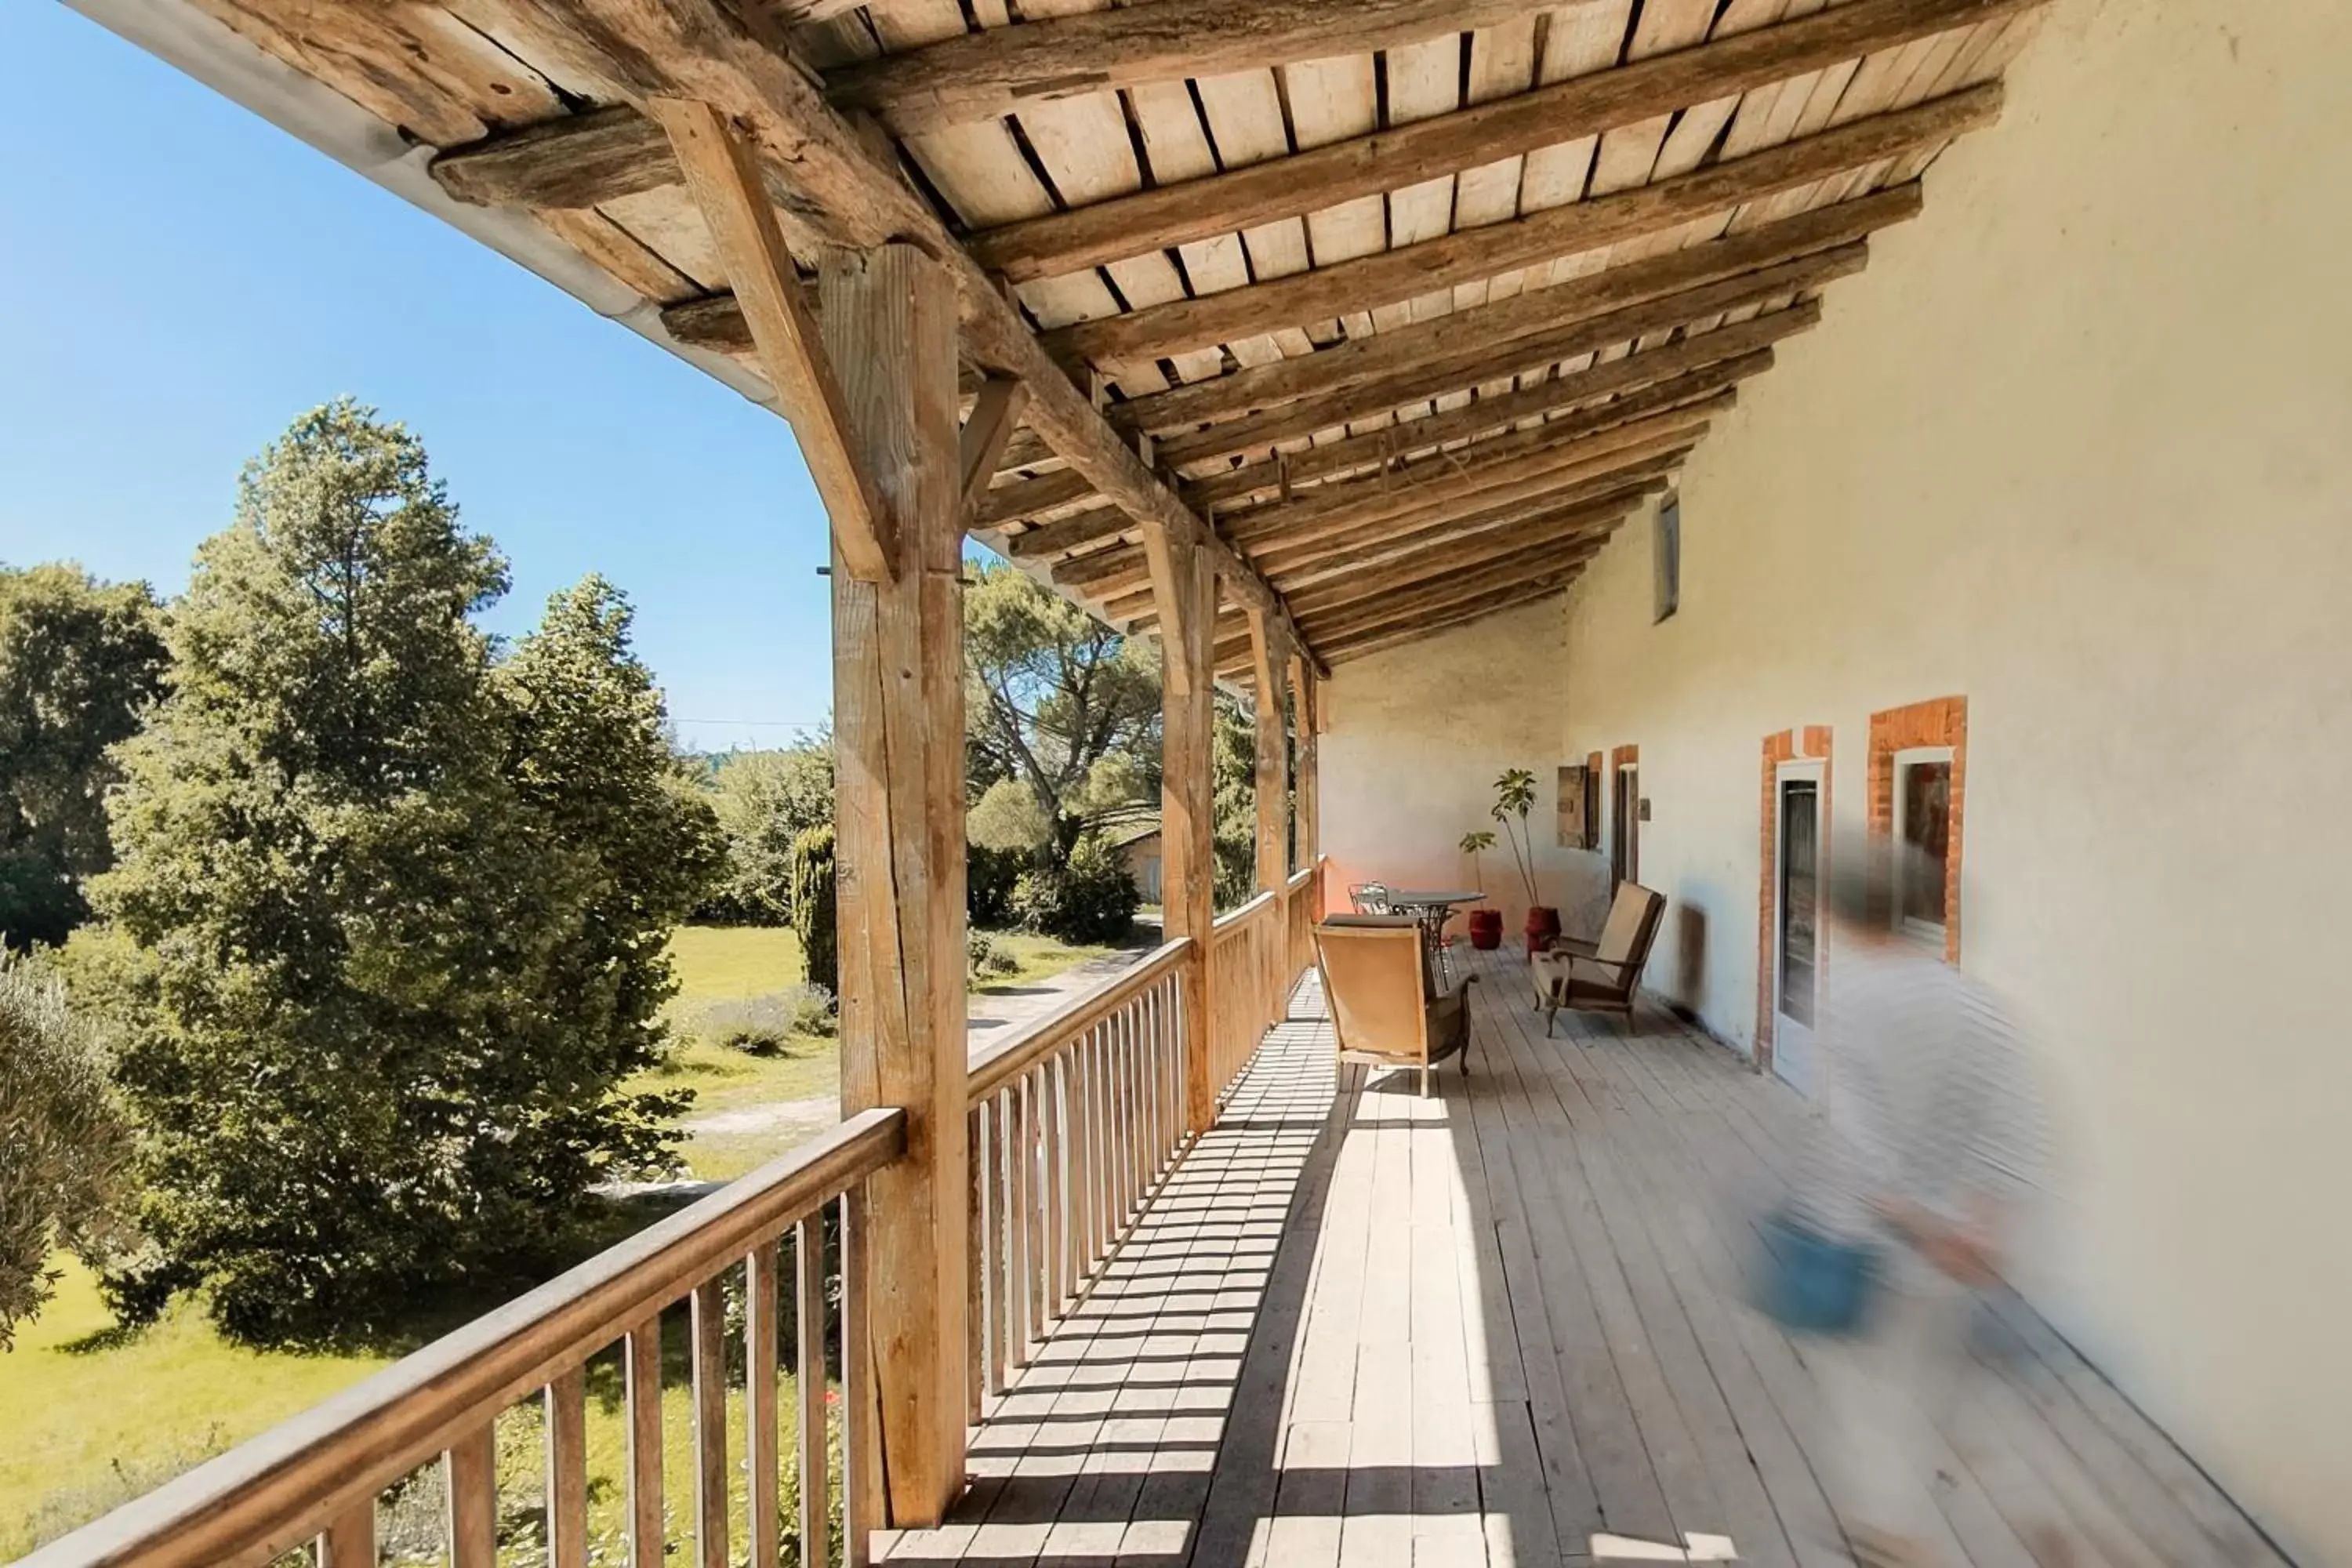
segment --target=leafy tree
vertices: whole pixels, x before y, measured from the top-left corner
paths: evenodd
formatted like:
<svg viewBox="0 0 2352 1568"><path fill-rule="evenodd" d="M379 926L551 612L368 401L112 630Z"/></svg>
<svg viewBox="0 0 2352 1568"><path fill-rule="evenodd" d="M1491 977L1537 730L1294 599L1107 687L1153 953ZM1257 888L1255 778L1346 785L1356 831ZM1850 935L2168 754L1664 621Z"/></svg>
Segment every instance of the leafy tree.
<svg viewBox="0 0 2352 1568"><path fill-rule="evenodd" d="M1083 834L1151 815L1158 807L1160 696L1157 652L1110 630L1009 565L982 567L964 603L969 780L976 795L969 829L974 842L992 850L1027 850L1033 868L1043 869L1065 861Z"/></svg>
<svg viewBox="0 0 2352 1568"><path fill-rule="evenodd" d="M9 1348L16 1327L33 1317L53 1294L57 1275L47 1260L60 1243L96 1261L112 1240L130 1149L130 1135L109 1091L101 1050L88 1024L69 1008L60 981L34 962L0 953L0 1351Z"/></svg>
<svg viewBox="0 0 2352 1568"><path fill-rule="evenodd" d="M1069 942L1108 942L1127 935L1141 897L1115 847L1102 832L1083 832L1064 861L1022 872L1011 896L1011 911L1022 923Z"/></svg>
<svg viewBox="0 0 2352 1568"><path fill-rule="evenodd" d="M792 848L793 928L801 942L809 980L838 996L839 977L835 828L830 822L805 830L794 842Z"/></svg>
<svg viewBox="0 0 2352 1568"><path fill-rule="evenodd" d="M1255 893L1255 723L1251 707L1222 691L1215 697L1213 758L1213 843L1215 869L1214 906L1228 910L1248 901Z"/></svg>
<svg viewBox="0 0 2352 1568"><path fill-rule="evenodd" d="M54 563L22 570L0 567L0 935L12 946L59 942L89 916L84 884L111 863L103 795L119 775L107 749L133 733L159 692L164 657L154 601L144 584L103 585L77 566Z"/></svg>
<svg viewBox="0 0 2352 1568"><path fill-rule="evenodd" d="M118 1025L117 1073L138 1122L141 1251L105 1277L119 1311L151 1314L176 1289L208 1282L212 1314L232 1334L268 1341L382 1328L423 1292L504 1285L567 1254L587 1219L593 1183L663 1165L681 1097L626 1093L622 1081L655 1058L670 979L663 942L716 864L715 828L670 759L659 695L629 648L626 602L596 579L554 599L544 623L503 661L473 618L506 590L505 564L487 538L466 533L415 437L344 400L305 415L243 475L236 523L201 546L191 586L167 619L173 673L149 728L119 750L126 778L110 803L119 864L91 887L103 926L84 930L68 950L78 981Z"/></svg>
<svg viewBox="0 0 2352 1568"><path fill-rule="evenodd" d="M718 922L770 925L786 924L792 920L792 847L802 833L834 821L835 765L832 741L828 733L785 749L733 753L719 760L712 783L714 808L726 842L726 869L694 918Z"/></svg>

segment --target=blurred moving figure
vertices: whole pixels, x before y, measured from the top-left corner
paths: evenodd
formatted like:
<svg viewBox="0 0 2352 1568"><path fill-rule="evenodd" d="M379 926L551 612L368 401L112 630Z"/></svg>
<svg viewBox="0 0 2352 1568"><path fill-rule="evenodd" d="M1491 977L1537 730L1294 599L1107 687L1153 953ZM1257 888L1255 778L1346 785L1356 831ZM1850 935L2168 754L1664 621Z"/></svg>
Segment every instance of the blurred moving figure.
<svg viewBox="0 0 2352 1568"><path fill-rule="evenodd" d="M2008 1244L2043 1177L2048 1139L2045 1109L2021 1037L1994 995L1933 948L1902 932L1896 915L1910 849L1884 839L1854 839L1831 857L1827 892L1832 938L1822 1039L1824 1118L1811 1172L1793 1205L1811 1228L1870 1258L1872 1282L1855 1330L1807 1342L1831 1424L1837 1501L1864 1568L1909 1568L1943 1560L1927 1543L1951 1538L1936 1516L1937 1436L1967 1363L1974 1289L1996 1282Z"/></svg>

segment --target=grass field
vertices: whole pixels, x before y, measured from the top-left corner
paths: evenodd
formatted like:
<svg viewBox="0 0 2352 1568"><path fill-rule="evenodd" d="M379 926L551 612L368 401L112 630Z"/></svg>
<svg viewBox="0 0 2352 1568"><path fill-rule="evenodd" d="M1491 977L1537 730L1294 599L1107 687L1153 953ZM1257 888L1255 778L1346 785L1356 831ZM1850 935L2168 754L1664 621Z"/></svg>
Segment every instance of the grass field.
<svg viewBox="0 0 2352 1568"><path fill-rule="evenodd" d="M118 1330L85 1269L60 1255L65 1276L56 1300L0 1359L0 1561L13 1558L381 1369L391 1356L259 1352L226 1344L194 1307L183 1302L156 1325L131 1333ZM761 1057L681 1037L667 1061L637 1080L647 1087L692 1087L698 1096L689 1119L742 1107L831 1096L838 1081L836 1042L813 1037L776 1057ZM787 930L686 928L671 946L682 984L672 1016L684 1037L698 1005L779 992L803 977L798 943ZM590 1418L593 1531L618 1542L622 1439L610 1369L593 1377ZM673 1540L690 1534L691 1436L683 1369L683 1325L672 1324L665 1398L666 1460ZM502 1512L514 1510L518 1527L539 1490L536 1408L517 1408L499 1422ZM794 1138L752 1133L698 1137L686 1151L690 1170L709 1179L729 1179L782 1151ZM981 989L1032 984L1097 952L1020 934L997 938L1020 967ZM408 1490L386 1515L387 1541L422 1540L434 1527L430 1481ZM739 1506L744 1480L734 1468Z"/></svg>

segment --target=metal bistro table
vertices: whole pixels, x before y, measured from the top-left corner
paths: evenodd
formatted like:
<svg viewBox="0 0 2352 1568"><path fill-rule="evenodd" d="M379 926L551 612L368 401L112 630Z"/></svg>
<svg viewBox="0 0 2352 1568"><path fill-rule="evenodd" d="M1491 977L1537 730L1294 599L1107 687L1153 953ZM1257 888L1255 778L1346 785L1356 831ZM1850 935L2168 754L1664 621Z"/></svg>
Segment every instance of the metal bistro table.
<svg viewBox="0 0 2352 1568"><path fill-rule="evenodd" d="M1419 922L1435 975L1442 984L1451 982L1444 939L1444 928L1457 906L1476 904L1483 900L1483 893L1475 890L1411 890L1391 889L1386 901L1401 913L1411 915Z"/></svg>

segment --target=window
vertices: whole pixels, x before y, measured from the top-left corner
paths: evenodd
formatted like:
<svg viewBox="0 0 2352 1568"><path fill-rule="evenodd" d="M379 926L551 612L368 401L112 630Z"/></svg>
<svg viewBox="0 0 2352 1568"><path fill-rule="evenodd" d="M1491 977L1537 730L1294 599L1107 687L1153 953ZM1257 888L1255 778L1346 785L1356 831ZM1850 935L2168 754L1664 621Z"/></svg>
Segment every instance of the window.
<svg viewBox="0 0 2352 1568"><path fill-rule="evenodd" d="M1910 852L1900 858L1895 904L1897 925L1907 932L1942 945L1947 914L1952 764L1949 748L1925 748L1898 753L1895 759L1896 773L1895 827L1898 839Z"/></svg>
<svg viewBox="0 0 2352 1568"><path fill-rule="evenodd" d="M1678 496L1670 495L1659 505L1653 531L1654 560L1654 624L1661 623L1677 613L1679 599L1680 517Z"/></svg>

